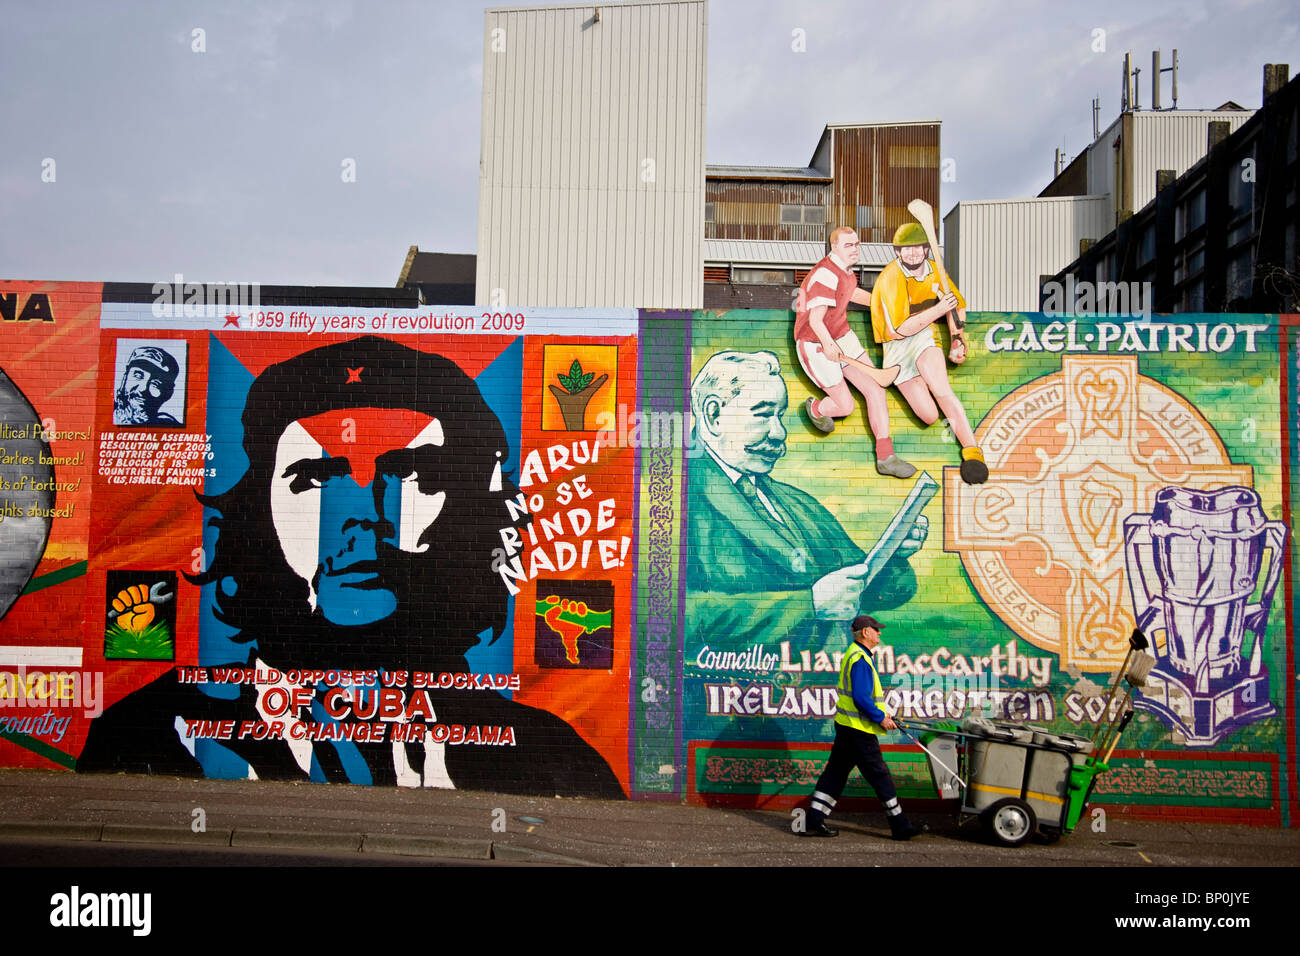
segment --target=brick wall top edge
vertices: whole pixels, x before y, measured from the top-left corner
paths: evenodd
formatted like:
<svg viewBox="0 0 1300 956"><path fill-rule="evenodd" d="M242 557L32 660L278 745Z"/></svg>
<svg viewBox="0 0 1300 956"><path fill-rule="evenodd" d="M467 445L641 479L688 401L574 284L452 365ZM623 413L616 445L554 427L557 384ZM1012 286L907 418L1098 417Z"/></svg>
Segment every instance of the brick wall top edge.
<svg viewBox="0 0 1300 956"><path fill-rule="evenodd" d="M417 289L401 289L390 287L352 287L261 285L258 290L260 302L264 305L345 305L363 307L393 307L414 308L419 306L419 294ZM153 290L154 283L134 282L106 282L103 287L103 302L152 303L157 297Z"/></svg>

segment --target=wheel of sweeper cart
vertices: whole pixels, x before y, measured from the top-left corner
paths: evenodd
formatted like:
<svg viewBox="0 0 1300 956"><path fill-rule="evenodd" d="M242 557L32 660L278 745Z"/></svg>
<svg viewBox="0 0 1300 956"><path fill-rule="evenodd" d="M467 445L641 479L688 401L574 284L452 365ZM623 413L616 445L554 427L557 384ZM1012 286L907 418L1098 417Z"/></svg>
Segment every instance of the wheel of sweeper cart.
<svg viewBox="0 0 1300 956"><path fill-rule="evenodd" d="M1018 798L1008 797L997 801L981 814L981 820L988 835L1001 845L1011 847L1021 846L1031 838L1037 827L1037 821L1033 810L1028 804Z"/></svg>

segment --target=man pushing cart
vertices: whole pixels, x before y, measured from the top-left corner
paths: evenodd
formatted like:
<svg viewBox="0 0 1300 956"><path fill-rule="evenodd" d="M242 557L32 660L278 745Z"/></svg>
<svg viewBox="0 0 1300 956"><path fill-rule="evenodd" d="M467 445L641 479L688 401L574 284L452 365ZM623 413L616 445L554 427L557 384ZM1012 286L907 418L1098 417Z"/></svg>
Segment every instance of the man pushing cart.
<svg viewBox="0 0 1300 956"><path fill-rule="evenodd" d="M959 815L978 817L987 835L995 842L1012 848L1025 844L1036 833L1050 843L1073 831L1082 817L1098 776L1109 769L1109 761L1133 713L1133 693L1144 684L1155 659L1146 652L1148 640L1138 629L1129 638L1130 649L1114 680L1093 737L1055 733L1009 721L991 720L977 716L967 717L959 726L949 722L904 722L894 716L883 726L900 731L927 754L934 786L940 797L960 799ZM808 830L825 828L824 819L835 799L828 800L823 785L835 760L835 750L813 796ZM1127 685L1118 708L1114 706L1121 684Z"/></svg>

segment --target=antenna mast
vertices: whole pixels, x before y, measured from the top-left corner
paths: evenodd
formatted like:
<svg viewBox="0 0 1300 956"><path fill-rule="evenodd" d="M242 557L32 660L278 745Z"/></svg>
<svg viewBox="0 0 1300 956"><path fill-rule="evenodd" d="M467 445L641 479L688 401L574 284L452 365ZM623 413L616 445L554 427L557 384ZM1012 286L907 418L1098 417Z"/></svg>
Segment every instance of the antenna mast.
<svg viewBox="0 0 1300 956"><path fill-rule="evenodd" d="M1178 52L1176 48L1172 52L1172 66L1163 68L1162 69L1160 51L1152 51L1152 110L1161 110L1160 93L1160 77L1162 73L1168 72L1172 74L1172 97L1173 103L1170 109L1176 110L1178 94L1177 89L1177 78Z"/></svg>

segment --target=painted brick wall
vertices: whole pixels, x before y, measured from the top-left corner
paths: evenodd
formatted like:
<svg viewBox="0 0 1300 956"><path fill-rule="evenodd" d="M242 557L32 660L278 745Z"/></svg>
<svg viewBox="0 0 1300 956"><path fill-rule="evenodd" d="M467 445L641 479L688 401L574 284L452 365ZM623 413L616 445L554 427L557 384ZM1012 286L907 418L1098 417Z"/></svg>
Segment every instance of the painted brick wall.
<svg viewBox="0 0 1300 956"><path fill-rule="evenodd" d="M728 573L717 548L686 571L682 714L686 779L679 788L693 799L733 805L791 806L811 789L830 745L819 688L835 684L836 652L847 644L844 624L824 621L806 585L858 558L835 544L845 537L872 563L888 546L891 520L910 521L909 495L927 496L928 536L918 552L884 564L863 590L861 607L886 623L879 658L891 706L910 719L957 718L973 709L1056 732L1091 736L1136 623L1154 640L1157 664L1092 803L1149 815L1275 823L1294 820L1294 711L1288 577L1291 460L1295 422L1292 330L1271 316L1172 316L1142 322L1100 318L1057 321L1043 315L973 314L974 356L949 374L992 472L986 485L967 486L958 475L959 446L945 421L926 429L893 387L887 404L895 450L921 472L906 481L877 475L863 403L827 437L811 428L799 406L820 391L796 363L788 340L789 312L695 315L690 333L692 376L725 351L769 351L777 358L789 409L782 417L785 452L765 478L825 507L814 533L782 545L762 518L724 494L709 454L687 459L685 521L716 536L729 519L740 531L732 550L742 566ZM913 746L885 747L905 798L933 796L928 769ZM1197 526L1171 532L1156 505L1174 504L1172 523ZM1242 489L1212 497L1185 491L1230 487ZM642 363L656 361L643 341Z"/></svg>
<svg viewBox="0 0 1300 956"><path fill-rule="evenodd" d="M1059 733L1090 736L1135 624L1152 638L1156 665L1092 803L1137 814L1292 825L1296 817L1291 489L1297 364L1290 317L1221 315L1121 319L971 314L972 358L946 370L990 467L988 483L968 486L958 474L960 427L924 426L896 386L885 400L895 452L919 470L906 480L879 475L862 401L829 436L811 428L801 406L820 391L795 360L791 313L412 309L280 304L158 316L150 303L102 302L99 284L0 283L0 369L4 369L0 543L0 763L8 765L673 799L734 806L791 808L808 794L829 750L837 671L852 613L874 613L886 626L879 659L890 706L908 719L954 719L973 711ZM936 798L923 755L891 737L885 749L905 800Z"/></svg>

